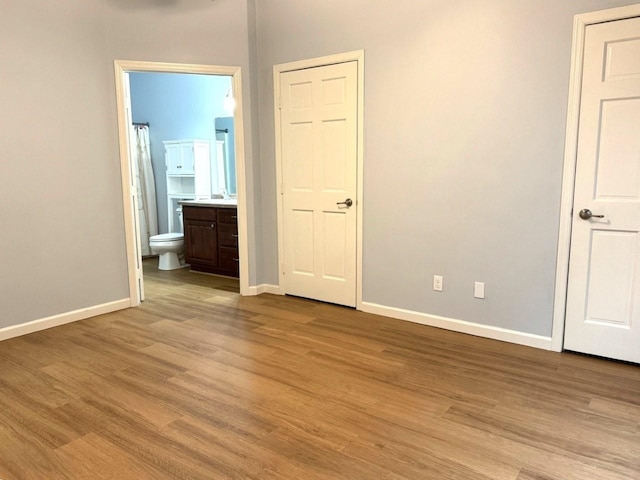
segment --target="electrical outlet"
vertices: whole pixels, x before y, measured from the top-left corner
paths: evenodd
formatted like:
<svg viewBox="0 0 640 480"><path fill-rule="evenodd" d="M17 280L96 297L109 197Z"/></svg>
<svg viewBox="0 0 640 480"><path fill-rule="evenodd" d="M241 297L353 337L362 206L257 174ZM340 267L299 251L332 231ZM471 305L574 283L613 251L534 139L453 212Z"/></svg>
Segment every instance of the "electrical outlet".
<svg viewBox="0 0 640 480"><path fill-rule="evenodd" d="M443 277L439 275L434 275L433 280L433 290L442 292L443 290Z"/></svg>
<svg viewBox="0 0 640 480"><path fill-rule="evenodd" d="M484 299L485 297L485 284L482 282L475 282L474 285L474 297L480 299Z"/></svg>

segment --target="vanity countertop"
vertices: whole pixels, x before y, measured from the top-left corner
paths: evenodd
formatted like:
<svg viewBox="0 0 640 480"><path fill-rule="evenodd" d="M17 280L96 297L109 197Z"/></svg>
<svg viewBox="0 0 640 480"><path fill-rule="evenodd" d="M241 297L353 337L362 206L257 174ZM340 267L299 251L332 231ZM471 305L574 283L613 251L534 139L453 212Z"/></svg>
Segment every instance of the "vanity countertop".
<svg viewBox="0 0 640 480"><path fill-rule="evenodd" d="M181 205L200 207L207 207L230 208L237 208L237 199L199 199L197 200L184 200L177 202Z"/></svg>

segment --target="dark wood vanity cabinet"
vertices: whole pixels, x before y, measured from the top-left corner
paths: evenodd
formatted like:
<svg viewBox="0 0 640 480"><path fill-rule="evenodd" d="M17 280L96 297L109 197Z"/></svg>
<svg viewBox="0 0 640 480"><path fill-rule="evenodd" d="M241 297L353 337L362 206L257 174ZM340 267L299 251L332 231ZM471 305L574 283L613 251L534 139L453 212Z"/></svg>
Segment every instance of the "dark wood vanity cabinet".
<svg viewBox="0 0 640 480"><path fill-rule="evenodd" d="M235 277L239 277L238 237L237 220L237 209L233 207L216 207L183 205L183 212L185 251L186 262L190 264L192 270Z"/></svg>

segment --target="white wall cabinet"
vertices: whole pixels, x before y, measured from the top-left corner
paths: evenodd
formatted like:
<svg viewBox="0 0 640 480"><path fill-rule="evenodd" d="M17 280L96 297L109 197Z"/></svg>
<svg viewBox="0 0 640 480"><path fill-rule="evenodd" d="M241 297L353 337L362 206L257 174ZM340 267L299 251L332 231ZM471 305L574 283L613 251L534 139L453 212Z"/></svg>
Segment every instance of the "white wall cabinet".
<svg viewBox="0 0 640 480"><path fill-rule="evenodd" d="M181 232L181 227L176 210L179 206L178 201L183 200L206 199L211 198L211 159L210 142L205 140L172 140L163 142L165 151L168 215L168 227L170 232Z"/></svg>
<svg viewBox="0 0 640 480"><path fill-rule="evenodd" d="M168 174L194 173L195 161L194 159L195 155L194 150L196 145L201 146L199 141L165 141L165 157Z"/></svg>

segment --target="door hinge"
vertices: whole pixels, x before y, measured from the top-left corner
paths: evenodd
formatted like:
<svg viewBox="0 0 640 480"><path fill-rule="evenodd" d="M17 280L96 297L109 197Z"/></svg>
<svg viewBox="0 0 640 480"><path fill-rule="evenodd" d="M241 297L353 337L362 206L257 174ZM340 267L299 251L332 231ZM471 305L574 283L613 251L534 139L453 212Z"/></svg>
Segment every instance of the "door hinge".
<svg viewBox="0 0 640 480"><path fill-rule="evenodd" d="M278 96L277 101L277 108L280 109L282 108L282 97L280 96Z"/></svg>

